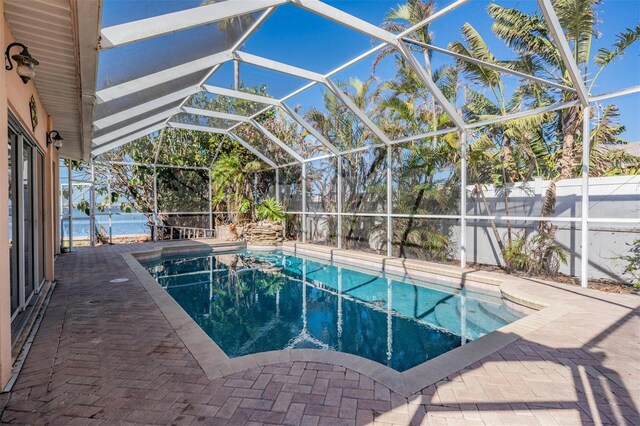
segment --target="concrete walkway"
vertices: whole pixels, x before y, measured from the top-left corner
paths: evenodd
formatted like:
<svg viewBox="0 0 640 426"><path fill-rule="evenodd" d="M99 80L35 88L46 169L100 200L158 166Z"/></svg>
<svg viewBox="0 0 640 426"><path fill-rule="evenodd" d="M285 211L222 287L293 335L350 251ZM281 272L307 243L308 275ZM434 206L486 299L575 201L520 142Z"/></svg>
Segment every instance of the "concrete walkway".
<svg viewBox="0 0 640 426"><path fill-rule="evenodd" d="M566 286L531 283L522 292L535 291L538 298L553 297L570 307L570 312L415 395L404 398L365 376L342 367L320 363L293 361L257 367L210 381L119 252L136 250L136 245L79 249L56 260L58 283L40 329L12 394L0 394L1 422L21 424L257 424L318 424L335 426L343 424L437 424L540 425L601 424L640 425L640 297L608 294ZM108 280L127 277L129 282L114 284Z"/></svg>

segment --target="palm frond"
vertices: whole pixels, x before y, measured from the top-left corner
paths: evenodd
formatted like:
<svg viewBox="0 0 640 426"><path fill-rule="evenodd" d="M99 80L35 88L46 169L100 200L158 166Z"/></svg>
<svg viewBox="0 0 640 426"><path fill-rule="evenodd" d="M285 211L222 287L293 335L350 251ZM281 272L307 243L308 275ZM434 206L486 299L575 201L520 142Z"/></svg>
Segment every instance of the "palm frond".
<svg viewBox="0 0 640 426"><path fill-rule="evenodd" d="M600 66L605 66L612 62L623 55L624 51L640 38L640 23L633 28L628 28L623 32L619 33L616 37L617 39L612 49L600 48L598 53L594 58L594 63Z"/></svg>

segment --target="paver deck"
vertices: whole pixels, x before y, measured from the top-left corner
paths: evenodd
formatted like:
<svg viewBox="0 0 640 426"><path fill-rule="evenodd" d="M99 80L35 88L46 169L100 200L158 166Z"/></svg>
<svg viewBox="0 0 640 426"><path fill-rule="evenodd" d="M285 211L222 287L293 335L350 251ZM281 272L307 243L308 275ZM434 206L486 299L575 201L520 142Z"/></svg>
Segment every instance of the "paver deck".
<svg viewBox="0 0 640 426"><path fill-rule="evenodd" d="M541 425L598 424L640 425L640 297L612 294L536 282L536 296L555 297L571 309L565 314L494 353L414 395L405 398L364 375L339 366L321 363L293 361L249 369L210 381L119 252L136 250L136 245L117 246L79 249L56 260L58 283L21 374L12 392L0 395L1 422L23 424L253 424L431 424L537 424ZM126 283L109 283L113 278L129 277Z"/></svg>

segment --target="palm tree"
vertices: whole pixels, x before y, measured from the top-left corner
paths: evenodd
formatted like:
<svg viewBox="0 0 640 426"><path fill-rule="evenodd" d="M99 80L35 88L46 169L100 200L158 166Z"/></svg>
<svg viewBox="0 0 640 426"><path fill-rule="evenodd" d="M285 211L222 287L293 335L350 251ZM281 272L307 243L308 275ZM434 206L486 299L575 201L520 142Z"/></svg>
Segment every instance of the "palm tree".
<svg viewBox="0 0 640 426"><path fill-rule="evenodd" d="M406 4L401 4L391 10L386 14L385 19L381 26L385 30L396 33L400 33L430 17L436 10L435 0L408 0ZM438 123L436 115L436 110L437 106L434 98L429 96L422 83L407 66L402 59L397 63L399 74L403 74L417 84L416 90L409 92L416 95L422 93L424 99L429 98L432 114L432 130L438 130ZM433 40L433 35L429 29L429 25L427 24L408 35L417 41L426 44L431 44ZM423 58L426 71L429 75L432 75L431 52L425 48L420 48L414 45L410 45L410 49L414 50L418 49ZM392 46L387 46L380 51L373 63L373 69L374 71L382 59L388 56L397 54L397 50ZM417 113L418 105L415 101L413 104L413 110Z"/></svg>
<svg viewBox="0 0 640 426"><path fill-rule="evenodd" d="M551 164L558 163L557 169L550 168L548 178L552 179L544 198L541 217L553 215L556 199L556 184L559 180L573 178L580 174L580 162L583 143L589 143L592 155L590 162L596 173L603 173L619 164L622 154L609 148L613 144L624 143L619 136L625 128L617 123L617 106L609 105L604 107L588 141L584 141L581 132L583 117L583 107L579 106L563 109L539 123L553 130L554 135L542 134L549 147L553 147L552 139L559 140L560 151L550 152ZM517 60L506 64L514 69L547 78L551 76L559 83L571 86L572 81L542 15L538 13L527 14L518 10L491 4L487 10L494 21L492 30L520 56ZM620 33L612 49L601 49L593 58L593 62L600 68L590 81L588 67L592 57L591 46L594 37L598 37L596 13L597 0L556 0L553 5L573 52L573 58L580 69L584 84L592 88L603 69L617 58L621 57L626 49L640 37L640 25ZM553 242L555 227L545 220L539 222L538 231L541 237L537 237L538 249L534 250L543 257L539 264L551 264L551 258L556 252ZM518 91L523 99L536 97L545 104L555 97L548 91L542 91L535 85L529 84L529 88L522 86ZM578 98L574 92L561 91L559 100L567 102ZM637 164L639 160L627 158L627 163Z"/></svg>
<svg viewBox="0 0 640 426"><path fill-rule="evenodd" d="M386 183L386 175L382 172L386 163L386 148L375 148L370 152L343 155L343 181L344 211L359 213L367 206L374 209L385 205ZM324 91L323 96L325 112L313 107L305 113L306 118L329 140L333 142L340 151L366 146L377 141L371 130L364 126L354 114L332 92ZM365 112L379 127L384 128L384 118L376 107L379 100L379 93L373 89L374 79L364 81L353 79L347 82L339 82L339 86L361 110ZM347 248L351 247L357 232L356 217L347 223L348 228L345 234ZM373 231L377 226L373 222L368 230Z"/></svg>
<svg viewBox="0 0 640 426"><path fill-rule="evenodd" d="M394 211L409 214L409 218L405 220L398 220L393 230L398 247L398 256L405 257L410 255L430 260L435 259L444 260L450 252L450 239L439 224L433 221L418 221L413 217L417 214L449 214L457 210L459 195L459 138L457 134L451 134L441 138L431 138L426 141L416 141L393 146L393 155L398 161L392 165L396 178L394 191L397 201ZM387 133L399 137L424 133L430 130L427 123L438 123L434 127L446 127L452 123L450 117L437 109L422 112L416 111L415 106L425 93L422 84L417 75L404 65L401 59L397 58L397 72L394 80L385 83L377 90L391 93L377 103L380 114L385 113L383 124ZM455 102L458 89L458 69L443 67L435 72L434 79L447 98ZM446 180L442 178L447 170L450 174Z"/></svg>
<svg viewBox="0 0 640 426"><path fill-rule="evenodd" d="M511 120L480 129L469 149L470 166L469 171L469 181L475 184L473 193L483 204L486 214L491 215L484 192L482 184L492 182L495 188L500 188L507 216L510 209L509 184L530 180L534 173L538 176L548 175L548 166L552 164L545 146L544 124L549 120L550 114L540 114L535 116ZM467 80L463 116L467 122L481 121L521 111L525 103L535 107L554 102L553 95L545 92L546 88L539 84L521 84L508 100L500 72L474 63L457 59L457 67ZM453 52L489 63L504 66L510 64L496 60L485 41L471 24L467 23L462 26L463 41L458 41L450 44L449 49ZM494 221L490 221L493 232L502 252L512 244L511 223L507 222L507 243L503 242Z"/></svg>
<svg viewBox="0 0 640 426"><path fill-rule="evenodd" d="M249 183L248 174L262 169L262 163L255 161L243 163L239 151L231 151L233 152L223 154L216 160L211 170L211 182L213 193L212 203L217 211L222 211L226 208L228 215L232 222L238 222L240 218L250 212L253 202L252 187Z"/></svg>
<svg viewBox="0 0 640 426"><path fill-rule="evenodd" d="M557 82L571 86L571 79L542 15L538 13L527 14L518 10L491 4L488 10L494 21L493 32L518 54L522 60L514 62L514 67L527 61L536 65L535 74L541 76L552 76ZM596 11L599 0L556 0L553 5L573 52L574 59L578 65L586 85L592 88L605 67L622 56L626 49L640 38L640 25L622 32L617 37L618 39L611 49L602 49L592 58L591 44L594 37L598 37ZM562 142L558 160L560 170L556 179L566 179L578 176L580 172L581 147L582 105L560 110L557 119L557 133ZM604 108L608 112L606 117L601 117L595 128L607 128L606 132L593 132L589 143L593 148L599 145L623 142L617 137L625 128L611 124L615 107L610 105ZM577 99L577 94L565 91L561 94L562 101L566 102ZM592 59L599 69L589 81L588 66Z"/></svg>

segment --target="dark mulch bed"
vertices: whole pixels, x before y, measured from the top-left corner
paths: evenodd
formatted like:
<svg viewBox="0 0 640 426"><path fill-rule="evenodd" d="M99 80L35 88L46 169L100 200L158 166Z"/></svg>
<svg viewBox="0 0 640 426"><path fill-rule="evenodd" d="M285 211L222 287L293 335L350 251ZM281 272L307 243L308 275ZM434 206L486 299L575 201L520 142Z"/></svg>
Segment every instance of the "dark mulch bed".
<svg viewBox="0 0 640 426"><path fill-rule="evenodd" d="M627 294L640 295L640 288L634 287L633 284L613 280L601 279L589 279L589 288L610 293ZM514 271L509 274L524 278L536 278L542 280L578 286L580 286L580 279L562 274L558 274L551 276L542 275L538 276L532 276L523 272L518 271ZM480 270L506 273L504 269L494 265L474 264L469 264L469 268L474 268Z"/></svg>

